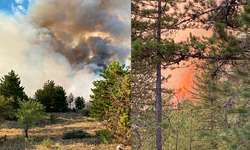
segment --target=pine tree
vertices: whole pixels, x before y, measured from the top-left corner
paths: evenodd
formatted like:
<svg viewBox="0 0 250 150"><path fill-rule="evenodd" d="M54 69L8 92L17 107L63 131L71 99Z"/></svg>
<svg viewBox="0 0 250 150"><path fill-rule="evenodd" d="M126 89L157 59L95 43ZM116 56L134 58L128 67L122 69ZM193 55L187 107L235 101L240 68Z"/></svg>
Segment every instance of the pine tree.
<svg viewBox="0 0 250 150"><path fill-rule="evenodd" d="M0 96L0 111L1 109L0 114L0 121L3 121L7 119L12 119L15 115L15 111L13 107L12 106L12 102L14 101L13 98L5 98L4 96Z"/></svg>
<svg viewBox="0 0 250 150"><path fill-rule="evenodd" d="M109 106L112 106L109 88L113 88L116 84L117 80L117 78L121 77L127 74L129 72L125 70L124 71L125 65L120 66L119 63L119 62L112 61L112 62L107 68L102 70L102 73L100 73L100 76L103 77L103 80L98 80L93 82L93 85L96 87L92 89L93 95L90 95L91 100L90 103L91 103L90 110L91 116L92 116L99 120L107 119L107 117L105 115L105 109L108 109Z"/></svg>
<svg viewBox="0 0 250 150"><path fill-rule="evenodd" d="M30 128L35 126L35 122L36 123L41 119L43 119L46 115L45 111L44 113L44 108L41 103L38 102L31 99L32 100L24 101L19 101L20 105L20 109L17 110L17 114L16 115L18 119L18 123L20 123L24 129L26 136L27 139L28 137L28 131Z"/></svg>
<svg viewBox="0 0 250 150"><path fill-rule="evenodd" d="M114 87L110 88L111 98L112 105L108 107L108 109L105 108L105 113L108 119L107 122L107 126L111 133L115 137L118 142L127 145L131 145L131 123L130 119L131 111L131 74L126 74L124 77L122 76L117 79L117 83Z"/></svg>
<svg viewBox="0 0 250 150"><path fill-rule="evenodd" d="M162 128L156 124L164 124L162 116L163 104L166 102L163 97L168 97L170 90L162 89L161 84L169 79L161 76L161 69L164 68L170 64L177 63L182 60L175 59L172 52L179 49L171 39L166 39L166 37L174 35L169 31L172 29L177 29L176 25L182 16L177 9L177 2L172 0L168 1L150 1L152 0L142 1L132 0L132 51L131 49L132 62L132 118L134 126L133 130L144 127L138 127L138 124L145 126L145 122L150 127L143 130L149 130L144 133L152 133L156 127L156 145L151 145L151 147L161 150L163 145L162 136ZM155 121L153 118L154 111L156 116L157 116ZM165 32L165 39L160 35ZM146 119L151 118L150 121ZM165 62L168 65L164 65ZM154 135L148 135L151 137Z"/></svg>
<svg viewBox="0 0 250 150"><path fill-rule="evenodd" d="M44 84L43 89L38 89L36 92L34 97L40 102L45 106L46 112L63 112L68 111L68 105L66 99L67 98L66 93L62 86L55 86L55 84L53 80L51 81L49 80Z"/></svg>
<svg viewBox="0 0 250 150"><path fill-rule="evenodd" d="M21 81L17 74L12 70L7 74L9 75L3 75L5 76L0 79L1 83L0 84L0 95L1 95L7 98L13 97L14 102L13 100L12 105L15 110L16 109L20 107L18 103L18 99L23 100L28 100L28 96L26 95L24 91L24 87L20 85L21 83Z"/></svg>
<svg viewBox="0 0 250 150"><path fill-rule="evenodd" d="M210 80L211 76L210 72L216 67L214 66L205 70L204 68L201 77L197 76L197 82L195 82L197 88L193 88L195 89L194 96L195 95L193 98L198 100L197 104L192 107L193 111L200 120L199 124L201 137L200 144L195 146L197 146L202 147L206 149L218 149L220 141L216 133L216 131L224 126L225 126L225 124L221 122L221 110L223 107L223 90L228 90L226 91L228 92L224 94L229 94L232 92L230 88L230 82L221 83L219 80L221 76L217 75L218 76L211 81ZM226 87L228 89L222 89L222 87Z"/></svg>
<svg viewBox="0 0 250 150"><path fill-rule="evenodd" d="M193 117L200 117L193 113L193 107L187 109L191 110L190 124L196 123L199 132L190 130L190 149L195 148L199 149L206 148L218 148L216 147L226 148L221 143L221 135L217 135L218 131L217 128L226 126L224 121L221 125L214 124L219 122L218 117L220 117L219 111L224 108L223 101L228 96L225 94L218 95L221 89L227 90L225 87L230 86L230 82L224 83L217 83L221 76L230 78L231 72L227 70L229 66L246 66L246 60L248 60L249 37L241 38L235 36L231 29L241 34L245 34L249 30L248 17L249 12L245 11L241 18L241 13L238 13L238 6L245 5L245 9L248 9L248 2L236 1L230 1L218 3L215 1L194 1L184 2L184 12L177 8L182 5L180 1L163 1L161 6L161 1L140 1L134 0L132 3L132 118L132 131L139 131L141 140L144 143L137 146L142 149L156 147L161 150L161 144L168 146L158 140L156 146L151 141L156 139L149 133L155 132L153 128L160 128L155 125L164 125L164 118L160 124L153 125L154 120L152 116L155 110L153 101L157 100L159 102L159 95L163 97L163 94L156 93L156 89L152 88L153 86L160 90L160 84L155 85L159 78L156 79L156 73L160 74L159 64L166 68L181 61L190 60L190 58L200 58L196 63L197 66L202 68L208 65L213 65L212 69L208 74L209 81L205 87L211 90L212 87L220 89L216 92L212 90L209 98L199 97L199 99L203 99L204 103L202 106L204 108L203 113L210 117L208 122L204 124L204 118L199 118L195 123ZM190 34L190 40L177 43L170 39L160 39L159 43L160 33L171 31L171 29L177 30L185 28L192 28L196 29L201 28L208 29L214 29L214 33L212 37L208 38L204 37L197 37ZM175 132L175 149L177 149L180 141L184 139L179 135L184 132L183 128L186 126L179 124L181 132ZM210 135L203 134L205 138L208 138L209 144L199 145L198 141L201 136L197 135L204 131L209 131ZM180 117L179 121L188 116L182 115L178 112L171 111L166 114L174 114ZM242 142L238 142L238 148L245 146ZM169 123L178 123L168 118ZM146 73L152 74L151 78L147 77ZM172 132L165 130L167 136ZM142 110L143 104L148 107ZM145 144L146 139L151 145ZM167 13L171 8L173 13ZM164 9L158 10L162 5ZM206 103L210 100L209 107ZM157 134L157 139L162 137ZM148 90L150 85L152 90ZM169 108L174 107L169 104ZM152 98L157 95L158 98ZM239 118L244 115L240 114ZM168 94L172 93L169 90ZM215 137L210 136L215 135Z"/></svg>
<svg viewBox="0 0 250 150"><path fill-rule="evenodd" d="M83 97L79 96L75 98L75 106L77 109L81 109L85 107L85 101Z"/></svg>

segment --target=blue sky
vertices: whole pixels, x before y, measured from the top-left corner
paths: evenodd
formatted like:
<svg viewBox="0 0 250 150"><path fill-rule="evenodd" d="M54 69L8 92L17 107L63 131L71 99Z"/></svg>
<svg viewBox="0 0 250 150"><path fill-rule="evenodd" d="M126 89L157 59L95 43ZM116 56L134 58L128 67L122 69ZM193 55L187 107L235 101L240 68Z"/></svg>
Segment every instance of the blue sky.
<svg viewBox="0 0 250 150"><path fill-rule="evenodd" d="M0 0L0 12L5 14L10 15L17 17L21 14L27 15L25 14L27 14L28 7L31 0Z"/></svg>

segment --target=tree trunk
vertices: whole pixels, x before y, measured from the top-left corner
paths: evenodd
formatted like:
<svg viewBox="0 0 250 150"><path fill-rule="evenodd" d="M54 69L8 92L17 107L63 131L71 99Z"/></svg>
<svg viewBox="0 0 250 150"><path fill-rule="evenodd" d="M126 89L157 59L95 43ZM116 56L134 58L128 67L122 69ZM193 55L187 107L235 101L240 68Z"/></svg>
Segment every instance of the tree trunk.
<svg viewBox="0 0 250 150"><path fill-rule="evenodd" d="M191 111L191 124L190 129L191 127L190 132L190 144L189 149L191 150L192 148L192 109Z"/></svg>
<svg viewBox="0 0 250 150"><path fill-rule="evenodd" d="M157 81L156 85L157 93L157 104L156 108L157 107L156 111L157 119L157 123L161 123L162 122L161 101L161 66L159 63L157 66ZM157 130L157 140L156 138L157 146L157 150L162 150L162 138L161 127L158 127Z"/></svg>
<svg viewBox="0 0 250 150"><path fill-rule="evenodd" d="M178 133L177 131L176 142L176 150L178 150Z"/></svg>
<svg viewBox="0 0 250 150"><path fill-rule="evenodd" d="M161 64L157 64L157 73L156 90L156 111L157 123L161 123L162 121L162 110L161 89ZM160 25L161 19L161 0L159 0L158 3L158 28L157 32L158 38L157 42L160 43L161 37L161 23ZM161 127L158 127L157 129L156 142L157 150L162 150L162 136Z"/></svg>
<svg viewBox="0 0 250 150"><path fill-rule="evenodd" d="M26 138L28 138L28 127L26 125L25 132Z"/></svg>

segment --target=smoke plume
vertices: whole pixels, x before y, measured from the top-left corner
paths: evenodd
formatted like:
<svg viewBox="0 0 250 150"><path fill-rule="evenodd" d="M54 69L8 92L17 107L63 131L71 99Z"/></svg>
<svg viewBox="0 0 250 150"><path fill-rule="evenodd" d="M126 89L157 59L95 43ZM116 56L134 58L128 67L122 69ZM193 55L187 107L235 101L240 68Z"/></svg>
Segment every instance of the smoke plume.
<svg viewBox="0 0 250 150"><path fill-rule="evenodd" d="M14 70L18 74L25 89L26 94L33 96L36 90L42 87L47 80L54 80L56 84L64 87L67 93L71 92L76 96L83 96L88 101L91 93L90 89L94 80L100 79L99 73L103 69L114 59L124 64L126 60L130 55L131 40L130 23L130 1L126 0L91 0L46 0L42 1L38 0L33 0L29 8L26 16L21 15L17 18L9 16L0 12L0 76L7 74L10 70Z"/></svg>

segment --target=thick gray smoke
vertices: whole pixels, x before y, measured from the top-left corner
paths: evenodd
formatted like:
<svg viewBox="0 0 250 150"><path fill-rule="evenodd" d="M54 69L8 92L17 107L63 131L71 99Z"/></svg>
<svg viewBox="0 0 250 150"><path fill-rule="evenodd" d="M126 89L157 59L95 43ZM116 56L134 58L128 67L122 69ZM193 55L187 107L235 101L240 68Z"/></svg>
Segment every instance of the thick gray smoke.
<svg viewBox="0 0 250 150"><path fill-rule="evenodd" d="M127 22L127 19L130 6L130 2L126 0L122 0L114 2L114 0L105 1L89 0L49 0L44 1L36 1L31 7L28 16L31 20L33 22L44 28L45 29L40 31L42 35L48 36L46 40L52 45L54 52L58 52L66 57L69 61L71 65L96 63L99 66L107 66L114 58L123 62L129 54L129 47L125 47L124 44L127 43L130 38L130 22Z"/></svg>
<svg viewBox="0 0 250 150"><path fill-rule="evenodd" d="M33 0L26 16L20 15L17 19L0 13L0 77L6 74L12 69L19 75L26 92L29 96L33 96L36 90L42 87L46 80L54 80L56 84L63 86L69 94L71 92L77 96L83 96L87 101L91 93L90 89L94 80L100 79L99 73L104 68L113 60L117 60L121 63L125 63L126 59L130 56L131 39L130 11L130 1L126 0L37 0Z"/></svg>

